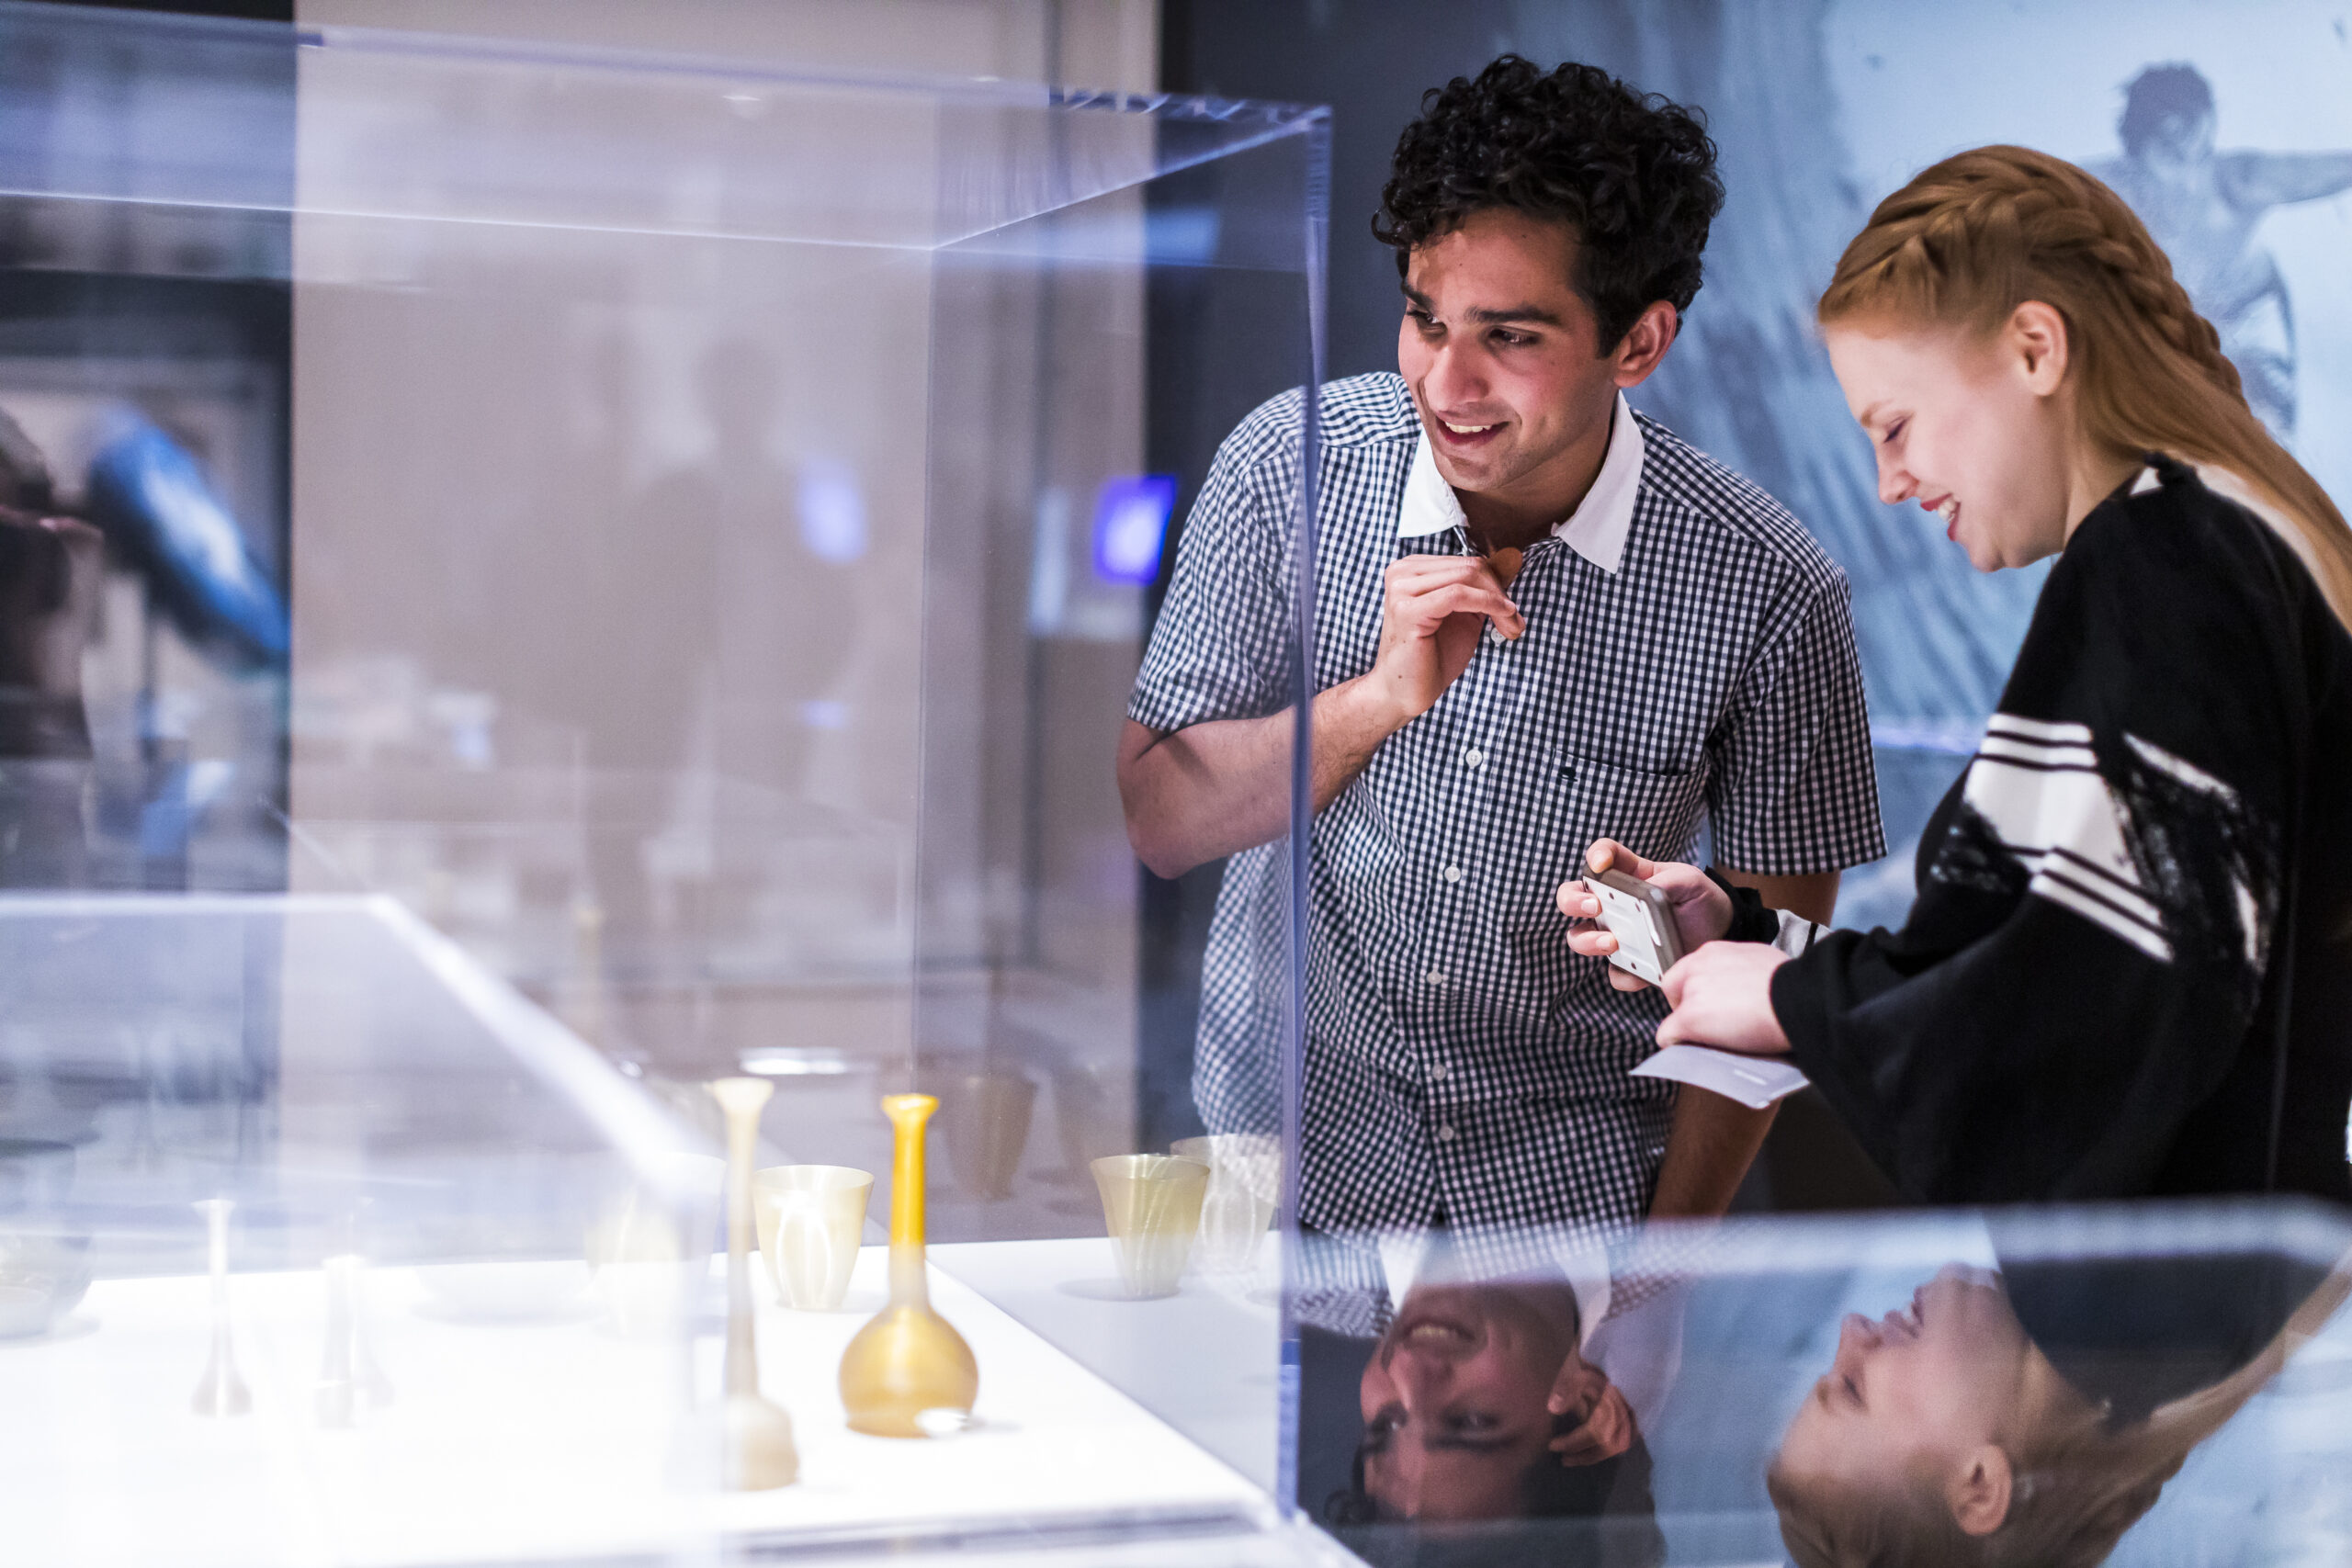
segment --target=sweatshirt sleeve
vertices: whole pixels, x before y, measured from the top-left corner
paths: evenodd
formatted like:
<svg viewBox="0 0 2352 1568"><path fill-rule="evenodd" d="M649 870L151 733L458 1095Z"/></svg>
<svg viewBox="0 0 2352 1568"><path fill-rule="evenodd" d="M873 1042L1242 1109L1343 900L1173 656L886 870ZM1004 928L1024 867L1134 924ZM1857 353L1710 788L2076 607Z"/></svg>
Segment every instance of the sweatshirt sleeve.
<svg viewBox="0 0 2352 1568"><path fill-rule="evenodd" d="M2281 826L2308 720L2299 706L2289 626L2299 605L2280 604L2280 549L2253 516L2170 476L2161 489L2109 502L2086 520L2049 580L2010 682L1902 931L1831 932L1776 974L1771 998L1796 1059L1906 1197L1937 1203L2088 1199L2144 1194L2188 1115L2216 1094L2238 1060L2262 994L2278 906Z"/></svg>

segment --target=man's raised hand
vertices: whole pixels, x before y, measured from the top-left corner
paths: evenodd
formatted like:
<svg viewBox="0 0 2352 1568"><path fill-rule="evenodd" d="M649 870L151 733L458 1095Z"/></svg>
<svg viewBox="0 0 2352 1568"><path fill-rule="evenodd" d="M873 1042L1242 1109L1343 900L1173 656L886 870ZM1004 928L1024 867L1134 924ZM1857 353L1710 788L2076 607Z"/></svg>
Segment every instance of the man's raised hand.
<svg viewBox="0 0 2352 1568"><path fill-rule="evenodd" d="M1483 557L1415 555L1399 558L1385 569L1380 644L1369 679L1390 706L1399 726L1427 711L1467 666L1489 621L1508 639L1524 635L1525 619L1504 590L1504 579L1490 560Z"/></svg>

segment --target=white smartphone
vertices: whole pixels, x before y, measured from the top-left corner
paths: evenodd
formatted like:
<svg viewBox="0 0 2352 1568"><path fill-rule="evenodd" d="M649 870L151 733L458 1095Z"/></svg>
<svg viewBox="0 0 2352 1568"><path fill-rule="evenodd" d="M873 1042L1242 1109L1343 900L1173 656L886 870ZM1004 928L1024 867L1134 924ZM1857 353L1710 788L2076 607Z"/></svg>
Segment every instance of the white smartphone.
<svg viewBox="0 0 2352 1568"><path fill-rule="evenodd" d="M1661 984L1663 974L1684 955L1668 895L1653 885L1613 870L1583 877L1584 884L1601 904L1600 922L1617 940L1617 949L1608 955L1611 963L1653 985Z"/></svg>

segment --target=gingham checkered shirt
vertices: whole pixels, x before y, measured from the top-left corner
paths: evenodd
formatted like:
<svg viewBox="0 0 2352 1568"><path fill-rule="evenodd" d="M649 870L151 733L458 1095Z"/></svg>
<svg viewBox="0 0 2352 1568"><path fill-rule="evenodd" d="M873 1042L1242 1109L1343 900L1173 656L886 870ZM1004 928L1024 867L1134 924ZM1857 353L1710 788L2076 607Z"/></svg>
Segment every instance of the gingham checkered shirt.
<svg viewBox="0 0 2352 1568"><path fill-rule="evenodd" d="M1326 1231L1385 1230L1445 1217L1458 1230L1634 1219L1645 1210L1662 1157L1674 1089L1628 1074L1652 1049L1663 999L1611 988L1601 962L1572 954L1554 893L1594 838L1609 834L1650 858L1690 859L1704 817L1716 862L1764 875L1838 870L1883 854L1861 682L1844 575L1778 502L1620 402L1618 420L1639 419L1638 442L1620 429L1594 493L1618 483L1616 526L1584 508L1528 550L1510 591L1528 626L1515 643L1492 635L1432 708L1384 741L1363 772L1315 820L1309 901L1301 1221ZM1154 731L1279 712L1286 705L1292 544L1298 513L1303 394L1294 389L1254 411L1222 445L1181 536L1175 570L1127 711ZM1424 536L1400 533L1431 507L1404 508L1422 433L1402 378L1384 373L1329 383L1320 397L1314 689L1320 691L1369 671L1378 649L1385 567L1400 555L1469 553L1459 521ZM1276 1128L1286 876L1283 846L1269 843L1228 861L1205 952L1193 1093L1212 1132Z"/></svg>

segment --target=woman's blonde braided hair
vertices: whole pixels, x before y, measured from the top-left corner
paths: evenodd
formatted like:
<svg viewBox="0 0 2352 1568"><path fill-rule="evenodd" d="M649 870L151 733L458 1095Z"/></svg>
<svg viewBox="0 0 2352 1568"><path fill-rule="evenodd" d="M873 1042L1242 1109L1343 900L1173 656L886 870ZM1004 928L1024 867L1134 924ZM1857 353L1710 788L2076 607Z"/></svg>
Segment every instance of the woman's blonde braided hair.
<svg viewBox="0 0 2352 1568"><path fill-rule="evenodd" d="M2323 490L2251 412L2213 326L2198 313L2163 252L2128 205L2102 182L2070 163L2030 149L2002 145L1975 149L1932 165L1883 202L1847 249L1817 309L1822 324L1945 325L1990 333L2029 299L2046 303L2065 318L2085 435L2114 454L2162 451L2233 473L2293 525L2335 615L2352 628L2352 530Z"/></svg>

